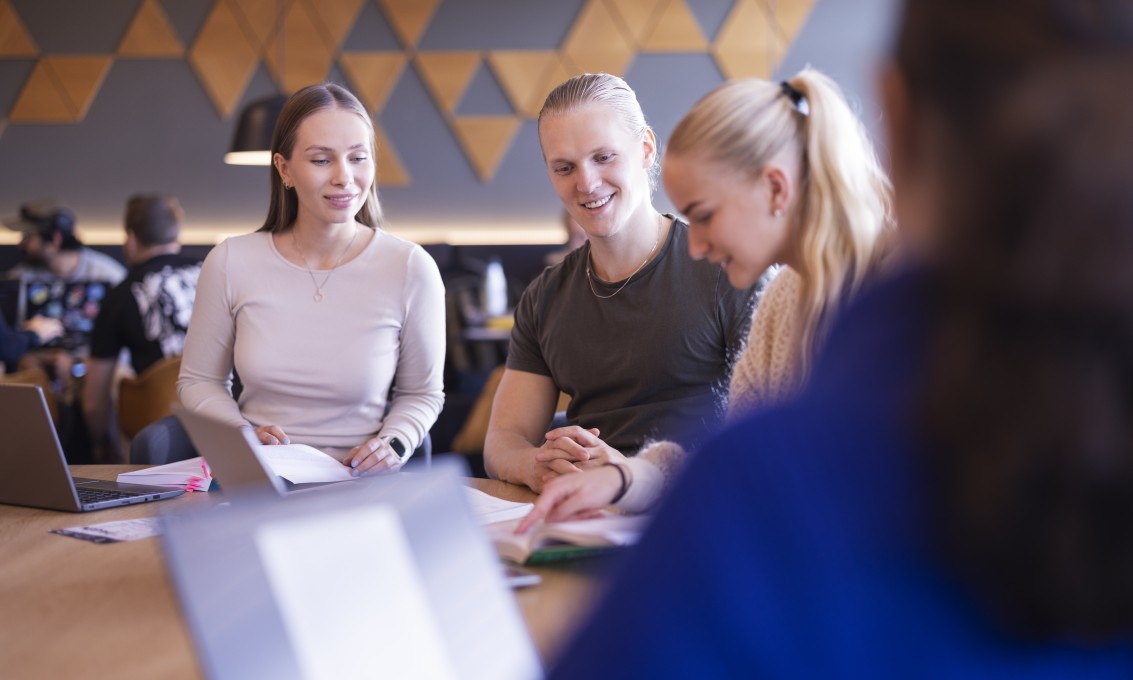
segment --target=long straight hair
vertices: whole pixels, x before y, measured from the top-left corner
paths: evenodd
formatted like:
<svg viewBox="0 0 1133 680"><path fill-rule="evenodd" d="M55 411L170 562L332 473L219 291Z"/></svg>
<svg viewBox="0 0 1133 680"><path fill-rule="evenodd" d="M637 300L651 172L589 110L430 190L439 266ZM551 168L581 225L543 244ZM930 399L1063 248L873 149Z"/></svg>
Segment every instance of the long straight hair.
<svg viewBox="0 0 1133 680"><path fill-rule="evenodd" d="M805 381L813 358L826 333L828 322L848 296L859 289L880 259L882 234L893 227L891 185L878 160L866 131L850 109L835 82L814 69L805 69L787 82L806 102L796 104L780 84L754 79L732 80L704 96L675 127L668 144L667 153L706 159L755 177L779 153L788 148L799 158L801 196L795 217L797 230L789 236L789 247L795 250L802 284L802 341L794 349L795 381Z"/></svg>
<svg viewBox="0 0 1133 680"><path fill-rule="evenodd" d="M375 137L373 123L361 102L347 88L331 83L304 86L289 98L282 109L273 132L271 147L272 158L277 153L290 160L296 141L298 130L303 121L316 112L328 109L343 109L356 114L364 121L369 131L369 151L376 165L377 161ZM267 216L259 231L278 233L289 229L296 220L298 213L298 193L284 187L282 178L273 162L270 169L270 181L271 199ZM358 222L375 229L382 226L382 215L377 193L377 177L376 173L365 202L355 218Z"/></svg>

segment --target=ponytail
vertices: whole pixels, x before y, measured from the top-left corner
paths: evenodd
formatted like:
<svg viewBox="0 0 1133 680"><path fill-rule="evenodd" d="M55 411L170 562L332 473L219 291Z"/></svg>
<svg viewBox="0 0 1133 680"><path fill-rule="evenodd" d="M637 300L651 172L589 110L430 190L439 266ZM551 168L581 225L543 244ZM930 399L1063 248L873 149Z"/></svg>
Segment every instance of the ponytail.
<svg viewBox="0 0 1133 680"><path fill-rule="evenodd" d="M794 240L803 287L802 294L803 316L802 337L805 350L799 358L800 379L809 374L811 359L827 333L829 323L846 297L858 290L884 253L878 246L879 236L893 225L891 185L880 165L864 127L849 107L840 89L830 78L812 69L805 69L784 83L783 105L793 108L801 129L803 180L797 220L799 227ZM796 99L791 92L797 92L801 97Z"/></svg>

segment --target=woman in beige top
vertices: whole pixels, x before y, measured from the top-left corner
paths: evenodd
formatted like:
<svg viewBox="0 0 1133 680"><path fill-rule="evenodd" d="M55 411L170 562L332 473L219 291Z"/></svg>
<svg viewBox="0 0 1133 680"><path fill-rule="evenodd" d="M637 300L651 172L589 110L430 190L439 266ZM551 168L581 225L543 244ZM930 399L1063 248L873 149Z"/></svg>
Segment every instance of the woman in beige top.
<svg viewBox="0 0 1133 680"><path fill-rule="evenodd" d="M730 81L708 94L677 124L666 150L663 173L664 185L677 210L688 218L690 256L720 264L734 288L750 287L771 265L782 265L761 299L746 349L733 369L729 393L729 416L785 399L805 381L831 318L876 268L892 230L891 189L865 131L832 79L808 68L782 84L754 79ZM549 484L521 530L541 518L556 520L587 514L618 497L617 507L628 512L645 512L657 501L686 458L686 452L673 442L655 442L616 470L600 468L562 477Z"/></svg>

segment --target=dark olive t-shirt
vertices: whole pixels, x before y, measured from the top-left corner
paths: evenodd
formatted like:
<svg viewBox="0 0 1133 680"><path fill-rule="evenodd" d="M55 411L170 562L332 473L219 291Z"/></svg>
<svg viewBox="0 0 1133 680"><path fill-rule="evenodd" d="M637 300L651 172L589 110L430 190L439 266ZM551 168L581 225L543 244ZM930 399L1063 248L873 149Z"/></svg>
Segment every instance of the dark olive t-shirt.
<svg viewBox="0 0 1133 680"><path fill-rule="evenodd" d="M549 376L560 390L572 396L566 419L572 424L600 430L603 441L626 454L634 453L650 439L676 440L690 446L716 430L722 419L730 366L742 350L748 334L756 287L746 290L732 289L719 266L689 258L687 225L675 220L659 256L643 268L613 298L598 299L587 281L588 243L569 254L560 264L547 269L527 288L516 310L507 364L509 369ZM624 283L607 284L595 278L591 282L599 295L611 295Z"/></svg>

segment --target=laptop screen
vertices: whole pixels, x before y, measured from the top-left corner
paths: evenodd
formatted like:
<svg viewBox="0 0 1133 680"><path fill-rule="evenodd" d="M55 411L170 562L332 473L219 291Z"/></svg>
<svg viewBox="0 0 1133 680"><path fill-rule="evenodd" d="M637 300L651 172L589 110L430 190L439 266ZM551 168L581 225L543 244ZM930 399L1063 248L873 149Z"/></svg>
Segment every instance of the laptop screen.
<svg viewBox="0 0 1133 680"><path fill-rule="evenodd" d="M363 485L343 485L283 499L274 493L260 494L223 508L165 515L162 540L168 566L207 676L220 680L257 677L349 680L353 678L467 678L489 680L527 680L541 676L538 659L511 592L504 583L498 559L468 508L459 480L464 470L441 462L432 472L376 478Z"/></svg>
<svg viewBox="0 0 1133 680"><path fill-rule="evenodd" d="M101 281L85 281L67 282L57 280L53 281L25 281L23 320L38 315L59 319L64 327L64 336L48 345L72 349L88 345L91 333L102 302L108 291L108 283Z"/></svg>

